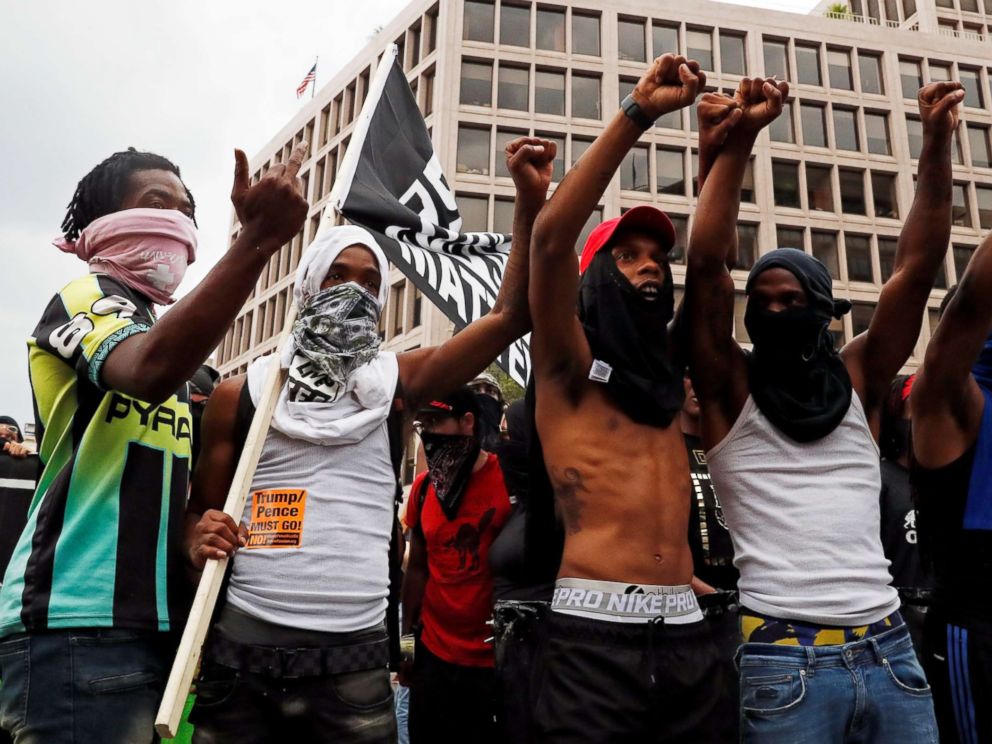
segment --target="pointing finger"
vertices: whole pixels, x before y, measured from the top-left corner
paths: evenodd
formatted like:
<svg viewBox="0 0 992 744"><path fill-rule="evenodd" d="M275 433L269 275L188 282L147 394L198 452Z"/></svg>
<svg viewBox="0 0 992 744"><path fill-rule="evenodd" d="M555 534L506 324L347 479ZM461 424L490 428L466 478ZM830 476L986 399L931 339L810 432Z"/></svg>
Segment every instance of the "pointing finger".
<svg viewBox="0 0 992 744"><path fill-rule="evenodd" d="M296 177L305 159L309 146L306 142L301 142L293 151L289 159L286 170L287 175L291 177Z"/></svg>
<svg viewBox="0 0 992 744"><path fill-rule="evenodd" d="M240 195L247 191L250 186L249 169L248 160L245 153L239 149L234 150L235 161L234 180L232 188L232 199Z"/></svg>

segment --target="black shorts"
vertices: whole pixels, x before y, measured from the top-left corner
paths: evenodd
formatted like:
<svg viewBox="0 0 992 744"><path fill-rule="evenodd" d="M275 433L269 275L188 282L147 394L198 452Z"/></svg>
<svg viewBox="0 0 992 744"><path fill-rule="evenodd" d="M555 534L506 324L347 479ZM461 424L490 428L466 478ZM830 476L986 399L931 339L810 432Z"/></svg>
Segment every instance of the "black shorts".
<svg viewBox="0 0 992 744"><path fill-rule="evenodd" d="M543 742L593 742L620 741L722 744L737 741L737 677L732 658L725 657L714 638L711 624L705 621L682 625L617 623L550 612L548 618L547 639L536 680L534 722L536 740Z"/></svg>

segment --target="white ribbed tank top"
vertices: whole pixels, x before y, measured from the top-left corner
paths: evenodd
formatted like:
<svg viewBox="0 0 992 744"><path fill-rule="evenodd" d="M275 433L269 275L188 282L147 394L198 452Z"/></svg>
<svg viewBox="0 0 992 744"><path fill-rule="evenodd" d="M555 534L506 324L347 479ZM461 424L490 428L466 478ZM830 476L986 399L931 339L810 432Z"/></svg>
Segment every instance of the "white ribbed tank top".
<svg viewBox="0 0 992 744"><path fill-rule="evenodd" d="M900 598L893 587L880 537L880 453L869 429L863 408L856 392L844 419L827 437L808 443L796 442L777 429L762 413L750 395L728 435L706 454L710 472L733 540L742 605L759 613L825 625L848 626L874 623L898 608Z"/></svg>

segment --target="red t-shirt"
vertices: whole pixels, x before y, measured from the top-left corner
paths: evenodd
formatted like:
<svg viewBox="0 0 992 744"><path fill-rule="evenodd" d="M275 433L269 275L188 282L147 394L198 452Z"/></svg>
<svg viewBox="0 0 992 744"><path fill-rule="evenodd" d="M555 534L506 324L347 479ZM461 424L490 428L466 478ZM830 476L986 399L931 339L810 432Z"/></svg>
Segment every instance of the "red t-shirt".
<svg viewBox="0 0 992 744"><path fill-rule="evenodd" d="M456 517L449 521L444 514L432 486L428 485L422 504L419 496L426 473L420 475L413 485L406 515L407 526L414 530L420 523L426 543L429 574L421 611L422 641L431 653L450 663L466 666L494 667L493 646L484 640L492 636L492 630L486 623L492 616L492 578L488 564L488 550L511 513L511 505L497 457L491 453L485 465L473 474L459 504Z"/></svg>

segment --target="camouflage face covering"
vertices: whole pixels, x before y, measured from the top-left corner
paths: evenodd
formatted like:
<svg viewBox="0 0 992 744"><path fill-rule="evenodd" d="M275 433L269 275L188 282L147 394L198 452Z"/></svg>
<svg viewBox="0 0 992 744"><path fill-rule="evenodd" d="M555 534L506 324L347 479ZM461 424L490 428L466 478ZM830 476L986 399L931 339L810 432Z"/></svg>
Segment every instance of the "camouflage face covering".
<svg viewBox="0 0 992 744"><path fill-rule="evenodd" d="M292 333L298 352L308 358L329 381L344 386L353 371L373 360L379 352L380 340L377 327L380 315L377 299L357 285L350 282L323 290L309 297L301 306Z"/></svg>

